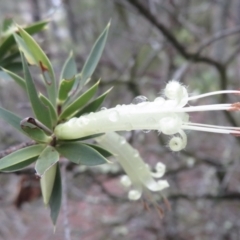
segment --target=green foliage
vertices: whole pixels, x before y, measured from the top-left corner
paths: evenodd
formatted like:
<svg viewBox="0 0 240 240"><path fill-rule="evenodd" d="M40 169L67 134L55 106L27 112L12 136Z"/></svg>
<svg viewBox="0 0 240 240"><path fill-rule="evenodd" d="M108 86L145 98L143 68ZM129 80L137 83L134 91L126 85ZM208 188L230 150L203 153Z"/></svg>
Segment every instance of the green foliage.
<svg viewBox="0 0 240 240"><path fill-rule="evenodd" d="M59 213L61 206L62 192L61 175L60 171L59 164L56 164L56 173L54 182L52 190L51 197L49 201L49 205L50 207L51 213L50 213L53 224L56 225L56 223Z"/></svg>
<svg viewBox="0 0 240 240"><path fill-rule="evenodd" d="M37 174L41 177L40 181L43 198L44 203L50 206L52 222L55 226L61 205L61 177L59 160L61 156L76 164L83 164L89 166L93 166L109 162L106 158L112 155L110 152L96 145L88 144L82 141L100 136L101 134L92 135L81 139L76 139L73 141L62 141L57 139L54 135L54 128L60 123L75 116L79 116L84 113L95 111L98 109L111 89L95 99L89 102L97 92L100 80L91 87L81 94L81 89L94 72L102 54L106 41L109 28L109 23L96 41L83 67L82 71L78 74L76 63L71 52L63 66L60 76L59 85L57 83L51 62L38 44L31 35L32 34L41 30L45 27L47 21L37 23L25 28L15 25L11 19L4 20L2 28L2 39L0 39L0 66L3 70L1 76L5 76L12 79L27 93L34 116L22 119L13 113L0 107L0 118L22 133L35 141L35 145L24 148L10 154L2 158L0 162L0 170L9 172L19 170L35 162L35 169ZM31 65L35 65L40 71L44 80L47 96L43 95L37 88L36 84L31 74ZM23 71L23 76L16 73L16 69L19 69L19 63ZM10 54L7 49L14 49Z"/></svg>
<svg viewBox="0 0 240 240"><path fill-rule="evenodd" d="M22 129L26 134L27 135L31 138L37 142L42 143L50 143L52 139L52 138L45 133L38 125L33 118L25 118L27 119L23 119L20 124Z"/></svg>
<svg viewBox="0 0 240 240"><path fill-rule="evenodd" d="M59 158L59 153L51 146L47 146L41 153L38 158L35 166L36 174L42 177L47 170L52 167L52 165L56 164L58 162Z"/></svg>
<svg viewBox="0 0 240 240"><path fill-rule="evenodd" d="M65 119L69 117L70 117L82 107L93 97L97 90L98 89L99 81L95 84L89 89L80 96L72 103L61 113L60 118L61 119Z"/></svg>
<svg viewBox="0 0 240 240"><path fill-rule="evenodd" d="M104 30L95 43L86 62L85 63L81 72L81 86L83 86L86 82L88 78L92 75L99 61L106 43L108 32L110 25L110 23L109 23Z"/></svg>
<svg viewBox="0 0 240 240"><path fill-rule="evenodd" d="M64 143L60 145L57 149L60 154L76 164L82 164L88 166L93 166L105 163L109 161L96 149L88 145L77 142L72 142L74 143Z"/></svg>
<svg viewBox="0 0 240 240"><path fill-rule="evenodd" d="M0 42L0 66L5 68L9 70L13 68L14 64L16 68L16 64L20 64L19 60L19 56L20 57L18 48L16 48L15 41L13 34L17 31L17 28L14 22L11 18L6 18L3 22L2 26ZM40 21L42 22L37 22L31 25L24 28L23 28L28 34L32 35L39 32L44 29L48 21ZM17 69L18 71L21 69Z"/></svg>
<svg viewBox="0 0 240 240"><path fill-rule="evenodd" d="M4 170L17 165L39 155L44 148L44 145L42 144L37 144L39 145L35 145L24 148L14 152L2 158L0 162L0 170Z"/></svg>

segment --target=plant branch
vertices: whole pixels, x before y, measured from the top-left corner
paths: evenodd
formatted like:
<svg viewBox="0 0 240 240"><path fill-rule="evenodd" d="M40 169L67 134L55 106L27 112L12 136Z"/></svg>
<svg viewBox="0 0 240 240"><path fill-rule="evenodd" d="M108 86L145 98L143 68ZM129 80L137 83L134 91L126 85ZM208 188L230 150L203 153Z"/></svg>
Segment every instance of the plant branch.
<svg viewBox="0 0 240 240"><path fill-rule="evenodd" d="M11 147L7 149L0 152L0 159L16 151L29 146L35 145L37 143L34 141L30 141L28 142L22 143Z"/></svg>

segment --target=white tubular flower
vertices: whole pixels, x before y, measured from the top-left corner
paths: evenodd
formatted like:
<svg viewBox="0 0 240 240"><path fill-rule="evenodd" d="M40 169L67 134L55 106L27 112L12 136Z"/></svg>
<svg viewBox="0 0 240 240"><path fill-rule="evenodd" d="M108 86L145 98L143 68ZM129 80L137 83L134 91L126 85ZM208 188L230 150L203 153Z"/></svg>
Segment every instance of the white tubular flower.
<svg viewBox="0 0 240 240"><path fill-rule="evenodd" d="M183 130L192 130L227 134L240 135L240 128L218 126L195 123L191 123L189 120L189 112L212 111L226 110L229 111L240 111L240 103L226 104L217 104L197 106L188 106L189 101L218 94L240 94L240 91L229 90L213 92L196 96L189 97L186 88L178 82L173 80L168 83L164 91L166 98L158 97L152 102L144 102L136 104L124 105L118 105L114 108L106 109L95 113L91 113L80 117L81 118L74 118L56 127L55 132L56 137L60 139L74 139L96 134L117 131L144 130L144 131L153 130L157 130L167 135L174 135L170 141L169 146L172 151L179 151L186 147L187 141L187 137Z"/></svg>
<svg viewBox="0 0 240 240"><path fill-rule="evenodd" d="M131 187L131 190L129 191L128 198L131 200L137 200L141 197L144 192L148 194L150 190L151 191L155 192L163 190L169 186L168 182L165 180L159 180L157 181L153 178L159 178L163 176L165 172L165 165L161 163L156 164L156 172L151 172L148 165L144 163L137 150L131 147L131 145L127 143L125 139L116 133L110 132L98 138L96 140L98 144L114 154L123 168L127 175L124 175L121 179L121 183L126 187Z"/></svg>

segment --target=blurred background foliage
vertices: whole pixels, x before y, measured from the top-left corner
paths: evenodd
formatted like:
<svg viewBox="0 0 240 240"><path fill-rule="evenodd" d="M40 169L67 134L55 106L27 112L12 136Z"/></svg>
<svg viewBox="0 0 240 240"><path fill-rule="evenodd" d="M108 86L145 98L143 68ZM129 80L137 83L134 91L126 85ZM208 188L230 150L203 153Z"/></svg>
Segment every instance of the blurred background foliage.
<svg viewBox="0 0 240 240"><path fill-rule="evenodd" d="M129 104L137 95L143 95L152 100L159 95L168 80L178 79L189 87L189 93L201 93L221 89L240 89L240 43L240 0L213 0L209 1L189 0L62 0L28 0L14 1L0 1L0 23L7 17L13 17L14 21L21 25L32 24L36 21L50 19L47 29L34 36L53 63L57 76L71 49L76 59L78 69L81 69L95 40L111 18L111 26L105 50L92 79L96 82L101 76L100 95L111 86L115 86L104 103L104 107L112 107L118 104ZM61 213L55 235L53 235L48 211L42 204L40 197L39 183L31 169L14 174L1 174L0 207L0 239L67 239L66 228L71 231L71 239L94 240L120 239L139 240L143 239L154 240L206 240L210 239L229 240L240 240L240 185L239 138L212 134L188 132L189 140L186 150L176 154L171 152L166 146L169 138L164 138L156 132L147 133L136 131L124 133L126 137L140 152L145 160L152 166L159 160L166 164L168 170L165 176L171 187L164 192L171 206L171 211L161 198L158 205L164 210L164 218L160 219L153 207L143 202L129 202L127 194L118 182L123 171L116 165L90 168L75 168L67 170L65 177L69 224L65 220L66 210ZM0 76L0 105L13 111L24 117L29 116L30 107L25 94L13 81ZM239 114L209 112L191 115L192 120L211 124L240 126ZM2 122L0 134L2 150L27 140L21 137L9 126ZM198 101L200 104L238 101L239 96L229 96L221 98L215 97ZM33 77L38 80L38 71ZM40 78L38 82L40 89L42 84Z"/></svg>

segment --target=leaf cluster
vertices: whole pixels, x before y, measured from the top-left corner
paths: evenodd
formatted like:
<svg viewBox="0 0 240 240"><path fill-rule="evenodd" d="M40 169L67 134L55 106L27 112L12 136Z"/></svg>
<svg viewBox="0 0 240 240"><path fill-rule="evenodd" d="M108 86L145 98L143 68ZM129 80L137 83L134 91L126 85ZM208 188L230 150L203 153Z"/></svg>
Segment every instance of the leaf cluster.
<svg viewBox="0 0 240 240"><path fill-rule="evenodd" d="M0 108L0 117L17 130L31 139L35 141L35 145L29 146L12 153L1 159L0 164L0 171L10 172L19 170L35 162L35 167L36 173L40 178L40 180L44 203L50 206L52 222L55 226L57 219L61 204L61 174L59 169L61 156L76 164L81 164L89 166L94 166L108 162L107 158L112 154L97 145L89 144L83 141L97 136L93 135L83 139L76 139L72 141L68 141L58 140L54 135L54 129L59 124L74 117L78 117L86 113L97 111L111 89L94 99L98 89L100 81L97 82L84 92L82 92L83 86L89 82L102 54L106 41L110 24L107 25L96 41L80 73L78 73L76 63L72 52L70 53L63 66L59 79L56 79L52 64L49 59L40 46L31 35L32 34L41 30L46 26L47 21L39 22L25 28L23 28L18 25L14 24L12 20L6 20L3 25L2 37L0 48L0 65L3 71L8 77L13 79L27 94L32 108L32 116L23 119L11 112L1 107ZM31 73L31 66L37 67L41 73L46 91L46 95L40 92L37 88ZM14 64L20 64L23 71L23 76L19 75L14 68Z"/></svg>

